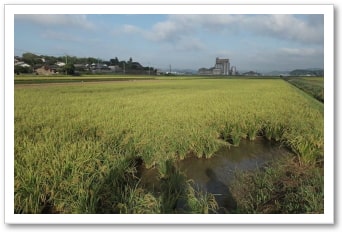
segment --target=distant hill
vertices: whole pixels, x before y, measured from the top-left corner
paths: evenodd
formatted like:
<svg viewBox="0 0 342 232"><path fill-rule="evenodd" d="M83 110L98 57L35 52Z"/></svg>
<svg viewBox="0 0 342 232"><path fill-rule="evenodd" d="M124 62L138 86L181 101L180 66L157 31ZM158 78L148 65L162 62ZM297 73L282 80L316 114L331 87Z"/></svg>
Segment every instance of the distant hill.
<svg viewBox="0 0 342 232"><path fill-rule="evenodd" d="M247 76L261 76L261 74L257 72L253 71L247 71L249 72L242 73L242 75Z"/></svg>
<svg viewBox="0 0 342 232"><path fill-rule="evenodd" d="M290 72L291 71L278 71L274 70L276 71L272 71L270 72L264 73L264 75L269 76L281 76L279 75L288 76Z"/></svg>
<svg viewBox="0 0 342 232"><path fill-rule="evenodd" d="M294 70L289 73L292 76L324 76L324 70L322 69L313 68L311 69L298 69Z"/></svg>
<svg viewBox="0 0 342 232"><path fill-rule="evenodd" d="M174 68L176 69L172 69L171 72L172 73L176 75L189 75L196 74L197 72L197 70L189 69L180 69ZM167 69L165 69L160 71L167 73L170 71Z"/></svg>

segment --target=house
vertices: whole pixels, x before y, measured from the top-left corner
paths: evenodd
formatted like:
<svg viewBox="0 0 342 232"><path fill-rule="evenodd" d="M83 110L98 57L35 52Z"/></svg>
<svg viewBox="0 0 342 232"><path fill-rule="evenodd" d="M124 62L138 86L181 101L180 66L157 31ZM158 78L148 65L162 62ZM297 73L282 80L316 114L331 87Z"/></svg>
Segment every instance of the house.
<svg viewBox="0 0 342 232"><path fill-rule="evenodd" d="M57 68L58 70L59 66L51 66L45 65L39 68L35 69L35 73L38 75L52 75L57 73Z"/></svg>
<svg viewBox="0 0 342 232"><path fill-rule="evenodd" d="M122 69L117 65L111 65L107 67L111 70L111 71L116 72L122 71Z"/></svg>
<svg viewBox="0 0 342 232"><path fill-rule="evenodd" d="M56 65L60 67L62 67L66 65L66 63L62 62L57 62Z"/></svg>
<svg viewBox="0 0 342 232"><path fill-rule="evenodd" d="M16 61L14 65L16 66L27 67L32 67L30 65L25 63L26 62L21 61L17 61L17 63Z"/></svg>

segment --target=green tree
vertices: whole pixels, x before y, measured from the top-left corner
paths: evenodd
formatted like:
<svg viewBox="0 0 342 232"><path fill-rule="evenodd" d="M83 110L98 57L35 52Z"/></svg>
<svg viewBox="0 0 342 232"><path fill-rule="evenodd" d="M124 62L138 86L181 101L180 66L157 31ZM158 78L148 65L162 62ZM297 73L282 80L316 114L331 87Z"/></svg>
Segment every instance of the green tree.
<svg viewBox="0 0 342 232"><path fill-rule="evenodd" d="M130 57L128 62L127 63L127 67L125 68L129 69L132 69L132 64L133 60L132 57Z"/></svg>
<svg viewBox="0 0 342 232"><path fill-rule="evenodd" d="M64 68L64 72L69 75L73 75L75 72L75 68L74 64L70 63L69 63L65 65Z"/></svg>
<svg viewBox="0 0 342 232"><path fill-rule="evenodd" d="M17 66L14 66L14 73L18 75L22 73L32 73L32 68L30 67L23 67L19 65L15 65Z"/></svg>
<svg viewBox="0 0 342 232"><path fill-rule="evenodd" d="M111 66L112 65L119 65L119 61L117 57L113 58L115 59L110 59Z"/></svg>
<svg viewBox="0 0 342 232"><path fill-rule="evenodd" d="M28 64L33 67L37 65L37 64L41 64L43 63L40 56L36 55L32 53L24 53L22 56L23 63L24 62Z"/></svg>
<svg viewBox="0 0 342 232"><path fill-rule="evenodd" d="M52 56L47 56L43 57L45 58L45 64L48 65L53 65L57 63L57 58Z"/></svg>
<svg viewBox="0 0 342 232"><path fill-rule="evenodd" d="M125 68L123 67L127 68L127 64L126 61L120 61L119 63L119 67L121 68Z"/></svg>

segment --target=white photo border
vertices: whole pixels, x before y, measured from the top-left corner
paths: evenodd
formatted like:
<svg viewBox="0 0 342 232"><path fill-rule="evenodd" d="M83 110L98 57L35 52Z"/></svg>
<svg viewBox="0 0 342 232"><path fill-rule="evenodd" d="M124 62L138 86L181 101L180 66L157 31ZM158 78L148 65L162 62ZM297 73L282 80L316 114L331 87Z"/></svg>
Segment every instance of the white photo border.
<svg viewBox="0 0 342 232"><path fill-rule="evenodd" d="M334 218L334 92L334 5L5 5L5 92L5 211L5 223L10 224L242 224L246 225L251 224L334 224ZM199 215L173 215L158 214L146 215L76 214L59 215L53 214L14 214L14 92L13 64L14 60L14 14L42 14L47 14L324 14L324 86L326 90L324 96L324 184L324 214L282 214L278 215L272 214L259 214Z"/></svg>

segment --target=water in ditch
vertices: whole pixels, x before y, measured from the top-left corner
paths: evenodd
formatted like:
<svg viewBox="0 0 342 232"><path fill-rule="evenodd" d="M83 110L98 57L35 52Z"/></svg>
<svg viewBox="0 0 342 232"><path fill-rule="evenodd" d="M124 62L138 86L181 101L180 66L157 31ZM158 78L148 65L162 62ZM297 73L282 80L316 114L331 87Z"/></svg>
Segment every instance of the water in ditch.
<svg viewBox="0 0 342 232"><path fill-rule="evenodd" d="M210 159L191 157L179 161L174 164L189 178L194 181L194 186L200 191L212 193L221 209L220 213L229 213L230 210L233 210L236 205L229 191L229 186L233 179L237 171L244 171L253 170L263 166L267 163L289 153L289 151L278 143L268 141L262 138L259 138L254 141L245 140L241 140L239 147L225 147L220 150ZM149 187L158 185L158 173L156 169L143 170L141 177L142 184Z"/></svg>

